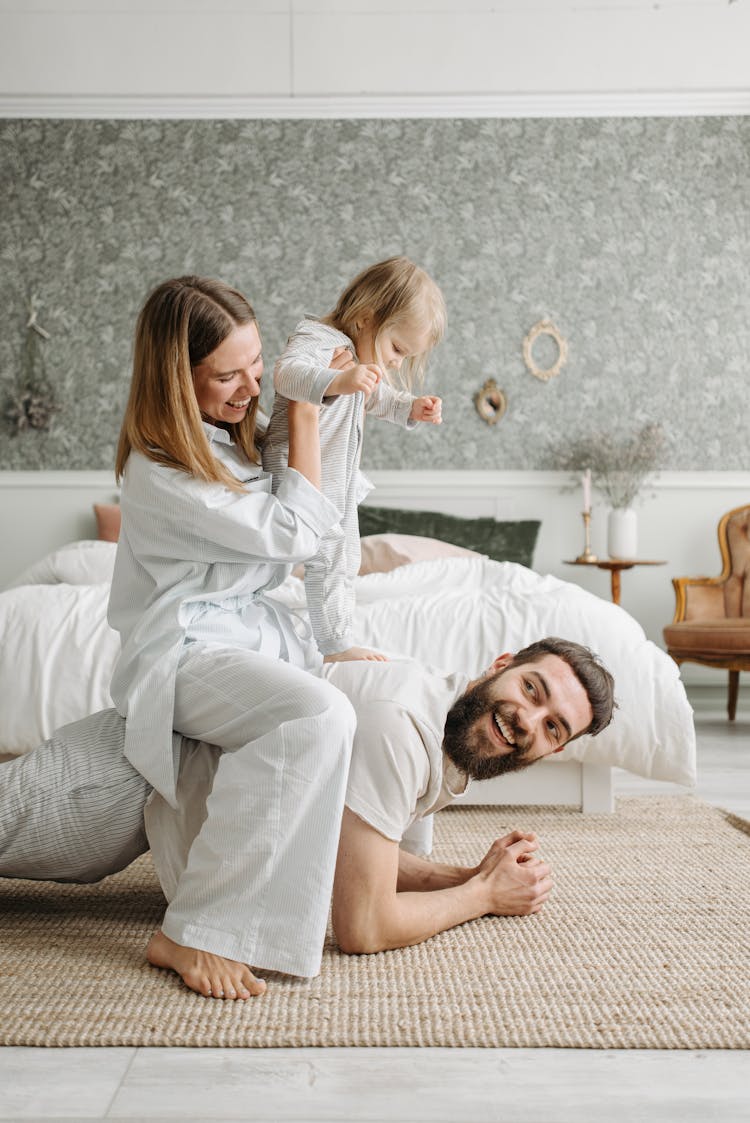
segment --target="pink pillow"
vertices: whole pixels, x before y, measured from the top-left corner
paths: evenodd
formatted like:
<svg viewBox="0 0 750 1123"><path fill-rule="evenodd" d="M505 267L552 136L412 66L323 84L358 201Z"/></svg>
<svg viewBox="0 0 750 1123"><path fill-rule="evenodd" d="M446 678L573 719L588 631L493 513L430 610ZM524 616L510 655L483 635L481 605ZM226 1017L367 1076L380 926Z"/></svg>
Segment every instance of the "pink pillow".
<svg viewBox="0 0 750 1123"><path fill-rule="evenodd" d="M361 538L361 563L358 576L364 576L371 573L387 572L412 562L450 557L481 557L479 553L432 538L392 533L378 534ZM304 578L304 565L300 564L294 567L292 574L299 579Z"/></svg>
<svg viewBox="0 0 750 1123"><path fill-rule="evenodd" d="M473 551L432 538L394 533L367 536L361 539L361 563L359 574L363 576L370 573L387 572L399 567L413 562L450 557L477 557L481 555Z"/></svg>
<svg viewBox="0 0 750 1123"><path fill-rule="evenodd" d="M97 536L99 540L110 542L117 542L119 537L121 518L120 506L116 504L93 504L97 525Z"/></svg>

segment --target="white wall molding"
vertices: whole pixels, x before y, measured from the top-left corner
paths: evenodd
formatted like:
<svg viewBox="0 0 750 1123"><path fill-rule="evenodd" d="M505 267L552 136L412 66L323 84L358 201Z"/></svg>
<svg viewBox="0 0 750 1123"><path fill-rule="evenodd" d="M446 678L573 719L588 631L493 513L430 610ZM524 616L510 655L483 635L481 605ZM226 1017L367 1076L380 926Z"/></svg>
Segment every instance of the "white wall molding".
<svg viewBox="0 0 750 1123"><path fill-rule="evenodd" d="M733 90L551 93L437 96L325 96L272 97L132 95L86 96L0 95L0 118L119 119L279 119L466 118L517 118L750 116L750 88Z"/></svg>
<svg viewBox="0 0 750 1123"><path fill-rule="evenodd" d="M481 498L494 495L499 488L526 489L567 487L573 473L545 470L458 470L366 469L366 473L378 489L394 496L400 493L441 495L453 498L471 495ZM99 470L0 470L0 490L35 488L39 490L58 489L116 488L113 469ZM750 471L665 471L656 476L649 490L656 492L667 491L693 491L736 490L747 494L750 501Z"/></svg>
<svg viewBox="0 0 750 1123"><path fill-rule="evenodd" d="M34 471L0 471L0 490L29 489L45 490L66 489L83 490L109 488L115 492L117 488L113 469L97 471L46 470Z"/></svg>
<svg viewBox="0 0 750 1123"><path fill-rule="evenodd" d="M379 489L387 489L389 493L406 492L411 494L433 492L437 495L456 497L470 494L482 497L493 495L499 487L513 489L566 488L574 477L574 473L548 470L402 470L366 469L366 474ZM750 471L666 471L658 474L645 490L658 493L662 491L735 490L746 493L750 502Z"/></svg>

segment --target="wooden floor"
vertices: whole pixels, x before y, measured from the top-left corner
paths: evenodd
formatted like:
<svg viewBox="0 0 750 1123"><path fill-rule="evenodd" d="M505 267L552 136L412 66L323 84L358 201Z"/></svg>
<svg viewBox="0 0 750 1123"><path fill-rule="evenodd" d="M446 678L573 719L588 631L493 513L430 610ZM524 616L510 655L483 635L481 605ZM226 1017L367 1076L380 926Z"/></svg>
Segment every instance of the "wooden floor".
<svg viewBox="0 0 750 1123"><path fill-rule="evenodd" d="M332 1121L490 1123L745 1123L750 1120L750 1051L640 1051L425 1049L232 1050L228 1049L52 1049L8 1048L0 1051L0 1120L66 1119L173 1120ZM723 714L706 712L696 716L699 750L698 796L750 818L750 711L741 711L735 726L729 726ZM619 773L615 779L618 795L682 790ZM52 979L29 979L30 988L55 985Z"/></svg>

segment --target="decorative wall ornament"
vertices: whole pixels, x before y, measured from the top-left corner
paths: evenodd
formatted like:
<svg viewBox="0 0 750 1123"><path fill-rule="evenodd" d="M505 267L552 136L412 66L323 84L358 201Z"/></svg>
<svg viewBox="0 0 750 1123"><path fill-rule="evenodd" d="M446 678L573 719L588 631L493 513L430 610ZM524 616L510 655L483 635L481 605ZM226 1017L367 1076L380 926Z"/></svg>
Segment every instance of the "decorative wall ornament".
<svg viewBox="0 0 750 1123"><path fill-rule="evenodd" d="M474 395L473 400L479 416L489 425L493 425L500 421L507 409L507 400L503 391L499 389L494 379L487 379L480 390Z"/></svg>
<svg viewBox="0 0 750 1123"><path fill-rule="evenodd" d="M21 363L21 369L16 388L6 404L4 415L14 436L27 429L49 430L53 413L59 409L55 401L54 394L46 379L42 341L49 341L50 335L37 321L39 309L37 295L31 294L28 300L28 316Z"/></svg>
<svg viewBox="0 0 750 1123"><path fill-rule="evenodd" d="M543 381L547 381L558 375L567 358L567 343L553 323L549 320L543 319L533 326L523 340L523 358L528 371L535 377ZM540 369L533 358L533 347L536 340L541 336L546 335L553 339L557 347L558 353L557 359L551 367L544 369Z"/></svg>

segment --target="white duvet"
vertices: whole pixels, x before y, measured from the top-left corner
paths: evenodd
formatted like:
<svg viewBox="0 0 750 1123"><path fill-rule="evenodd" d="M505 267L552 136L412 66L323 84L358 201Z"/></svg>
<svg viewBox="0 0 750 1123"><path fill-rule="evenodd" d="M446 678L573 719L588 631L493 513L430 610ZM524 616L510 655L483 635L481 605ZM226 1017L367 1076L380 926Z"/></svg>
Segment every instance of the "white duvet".
<svg viewBox="0 0 750 1123"><path fill-rule="evenodd" d="M622 609L552 575L543 577L519 565L480 558L448 558L411 564L384 574L373 574L357 579L356 641L389 652L410 655L432 666L478 673L498 655L549 634L583 642L597 652L615 677L618 707L612 725L595 738L581 737L554 759L579 759L619 766L648 777L690 785L695 782L695 738L691 711L675 663L646 637L639 624ZM0 751L20 754L41 742L55 727L111 705L108 689L119 640L106 623L106 610L115 546L104 542L78 542L54 552L22 575L13 587L0 595ZM274 594L303 618L306 605L302 583L292 576Z"/></svg>

